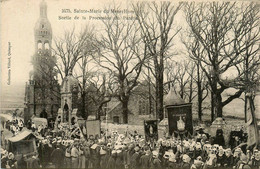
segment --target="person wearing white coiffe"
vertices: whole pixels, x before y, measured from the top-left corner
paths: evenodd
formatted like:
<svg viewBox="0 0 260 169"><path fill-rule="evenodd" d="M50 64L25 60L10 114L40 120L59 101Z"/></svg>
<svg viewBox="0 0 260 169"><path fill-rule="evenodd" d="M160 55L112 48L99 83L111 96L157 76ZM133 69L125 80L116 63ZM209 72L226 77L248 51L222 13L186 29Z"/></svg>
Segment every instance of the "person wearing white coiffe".
<svg viewBox="0 0 260 169"><path fill-rule="evenodd" d="M240 160L235 167L232 168L241 169L251 169L251 168L248 163L249 161L248 157L244 154L242 152L240 159Z"/></svg>
<svg viewBox="0 0 260 169"><path fill-rule="evenodd" d="M260 167L260 151L257 149L255 149L252 156L250 161L249 162L249 163L252 168L253 169L259 169Z"/></svg>
<svg viewBox="0 0 260 169"><path fill-rule="evenodd" d="M19 129L21 132L24 126L22 119L21 118L18 122Z"/></svg>
<svg viewBox="0 0 260 169"><path fill-rule="evenodd" d="M32 122L31 128L33 133L34 132L36 131L36 126L34 122Z"/></svg>
<svg viewBox="0 0 260 169"><path fill-rule="evenodd" d="M191 159L188 155L184 154L182 158L182 161L181 168L186 169L190 169L191 165L190 163Z"/></svg>

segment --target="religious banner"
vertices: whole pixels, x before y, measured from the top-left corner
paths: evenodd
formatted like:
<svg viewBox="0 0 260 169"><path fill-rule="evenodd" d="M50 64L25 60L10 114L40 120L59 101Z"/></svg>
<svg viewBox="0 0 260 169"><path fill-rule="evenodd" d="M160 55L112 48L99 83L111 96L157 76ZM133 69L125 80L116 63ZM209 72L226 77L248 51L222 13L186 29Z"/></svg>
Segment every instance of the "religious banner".
<svg viewBox="0 0 260 169"><path fill-rule="evenodd" d="M156 140L157 142L158 138L158 121L156 120L146 120L145 119L144 124L145 137L146 141L154 142L152 141Z"/></svg>
<svg viewBox="0 0 260 169"><path fill-rule="evenodd" d="M99 137L100 137L101 127L101 125L100 120L88 120L87 122L86 120L86 125L87 135L88 139L91 135L94 137L98 136Z"/></svg>
<svg viewBox="0 0 260 169"><path fill-rule="evenodd" d="M168 106L167 109L168 115L169 133L171 136L174 132L176 136L181 134L185 134L185 136L188 136L188 134L192 134L193 133L192 118L191 108L191 104L187 103L189 104L180 105Z"/></svg>

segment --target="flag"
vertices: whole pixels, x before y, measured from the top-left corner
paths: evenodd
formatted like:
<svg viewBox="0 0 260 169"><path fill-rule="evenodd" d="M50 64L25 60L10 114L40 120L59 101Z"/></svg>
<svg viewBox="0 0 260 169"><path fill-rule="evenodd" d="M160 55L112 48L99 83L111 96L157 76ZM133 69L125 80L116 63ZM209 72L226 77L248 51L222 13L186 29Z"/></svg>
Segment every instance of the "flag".
<svg viewBox="0 0 260 169"><path fill-rule="evenodd" d="M156 120L145 120L144 123L144 129L146 142L147 141L153 142L155 139L157 142L158 138L158 121Z"/></svg>

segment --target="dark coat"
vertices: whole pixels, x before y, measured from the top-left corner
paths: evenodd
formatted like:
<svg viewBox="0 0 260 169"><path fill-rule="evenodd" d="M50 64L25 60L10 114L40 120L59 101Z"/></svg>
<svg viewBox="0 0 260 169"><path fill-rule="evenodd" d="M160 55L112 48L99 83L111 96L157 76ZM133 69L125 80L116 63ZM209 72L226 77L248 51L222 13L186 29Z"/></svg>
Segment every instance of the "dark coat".
<svg viewBox="0 0 260 169"><path fill-rule="evenodd" d="M150 167L151 157L148 155L142 155L140 158L140 167L144 169L148 169Z"/></svg>
<svg viewBox="0 0 260 169"><path fill-rule="evenodd" d="M116 165L115 167L116 159L116 154L112 154L114 155L111 155L108 161L107 165L107 169L115 169Z"/></svg>
<svg viewBox="0 0 260 169"><path fill-rule="evenodd" d="M1 166L2 168L6 168L6 166L8 159L6 156L5 158L1 159Z"/></svg>
<svg viewBox="0 0 260 169"><path fill-rule="evenodd" d="M253 158L252 161L252 165L251 163L252 169L258 169L258 168L260 165L260 160L257 160Z"/></svg>
<svg viewBox="0 0 260 169"><path fill-rule="evenodd" d="M123 156L123 152L121 152L117 154L116 163L116 168L119 169L124 168L124 163Z"/></svg>
<svg viewBox="0 0 260 169"><path fill-rule="evenodd" d="M139 168L139 166L140 154L138 153L134 153L132 156L131 160L130 161L130 168L133 169Z"/></svg>
<svg viewBox="0 0 260 169"><path fill-rule="evenodd" d="M14 159L11 160L10 158L8 161L8 163L11 169L15 169L16 167L15 162L16 164L16 160Z"/></svg>
<svg viewBox="0 0 260 169"><path fill-rule="evenodd" d="M223 168L226 161L226 157L225 154L221 156L217 155L217 163L216 161L217 165L218 165L222 166L220 167Z"/></svg>
<svg viewBox="0 0 260 169"><path fill-rule="evenodd" d="M161 161L157 158L153 159L152 158L151 167L153 169L160 169L161 167Z"/></svg>
<svg viewBox="0 0 260 169"><path fill-rule="evenodd" d="M51 155L52 159L52 161L55 165L57 167L62 167L63 165L64 160L65 156L65 154L63 150L59 148L56 148L52 153Z"/></svg>
<svg viewBox="0 0 260 169"><path fill-rule="evenodd" d="M17 168L26 169L27 168L27 164L24 158L21 158L21 159L17 161Z"/></svg>
<svg viewBox="0 0 260 169"><path fill-rule="evenodd" d="M190 167L190 164L186 163L182 163L181 168L184 169L190 169L191 165Z"/></svg>
<svg viewBox="0 0 260 169"><path fill-rule="evenodd" d="M30 160L29 158L27 162L28 164L28 168L39 168L40 167L39 163L39 159L37 158L30 158Z"/></svg>
<svg viewBox="0 0 260 169"><path fill-rule="evenodd" d="M232 155L231 155L228 157L226 156L224 164L224 166L228 168L232 168L234 164L234 160Z"/></svg>

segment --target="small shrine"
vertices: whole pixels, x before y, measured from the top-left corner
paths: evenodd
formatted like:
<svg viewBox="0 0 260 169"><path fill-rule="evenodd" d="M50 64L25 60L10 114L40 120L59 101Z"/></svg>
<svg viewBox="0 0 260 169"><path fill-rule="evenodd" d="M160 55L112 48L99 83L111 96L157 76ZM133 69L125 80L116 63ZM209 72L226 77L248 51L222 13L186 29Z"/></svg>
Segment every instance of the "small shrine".
<svg viewBox="0 0 260 169"><path fill-rule="evenodd" d="M171 89L164 99L164 103L167 115L168 115L168 123L169 135L173 135L173 133L175 137L179 137L183 138L185 135L186 137L193 134L192 115L192 103L187 103L181 98Z"/></svg>
<svg viewBox="0 0 260 169"><path fill-rule="evenodd" d="M215 137L217 137L217 133L221 131L219 130L222 130L222 133L224 137L224 139L227 145L227 141L229 140L229 136L231 131L229 130L232 128L228 127L227 128L227 124L222 117L217 117L212 123L210 127L210 134Z"/></svg>
<svg viewBox="0 0 260 169"><path fill-rule="evenodd" d="M77 115L76 117L77 112L77 108L78 94L79 91L78 86L79 82L78 81L75 77L73 77L71 70L68 75L63 80L61 87L61 107L58 111L58 115L56 120L58 124L59 123L69 123L69 125L73 125L75 124L77 120Z"/></svg>

